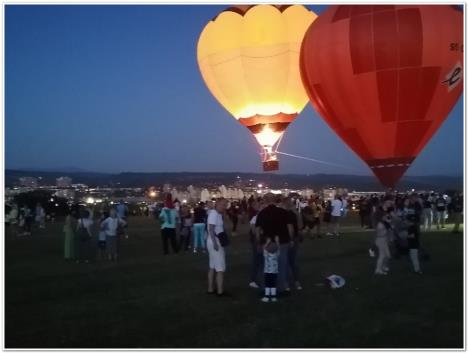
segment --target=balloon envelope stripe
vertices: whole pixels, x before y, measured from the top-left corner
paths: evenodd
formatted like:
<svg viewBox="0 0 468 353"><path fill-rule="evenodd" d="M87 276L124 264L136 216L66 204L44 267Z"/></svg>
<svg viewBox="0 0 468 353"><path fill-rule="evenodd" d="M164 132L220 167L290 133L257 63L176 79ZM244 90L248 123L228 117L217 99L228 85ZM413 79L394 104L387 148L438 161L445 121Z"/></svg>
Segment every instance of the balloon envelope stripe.
<svg viewBox="0 0 468 353"><path fill-rule="evenodd" d="M403 9L398 11L398 23L399 33L398 37L399 41L399 50L400 54L399 63L399 67L412 66L421 66L422 64L423 40L421 15L419 9L413 8Z"/></svg>
<svg viewBox="0 0 468 353"><path fill-rule="evenodd" d="M352 17L350 21L349 40L351 59L354 74L360 74L375 70L374 56L368 54L373 53L372 24L372 20L371 15L364 15L366 16Z"/></svg>

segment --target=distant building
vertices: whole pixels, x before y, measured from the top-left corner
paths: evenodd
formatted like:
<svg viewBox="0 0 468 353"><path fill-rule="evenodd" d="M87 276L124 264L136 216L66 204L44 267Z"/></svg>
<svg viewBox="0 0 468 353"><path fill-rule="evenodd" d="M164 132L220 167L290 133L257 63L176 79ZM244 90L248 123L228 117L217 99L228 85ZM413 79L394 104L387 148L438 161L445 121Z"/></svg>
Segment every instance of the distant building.
<svg viewBox="0 0 468 353"><path fill-rule="evenodd" d="M37 188L38 186L38 179L34 177L20 177L19 180L21 186L32 188Z"/></svg>
<svg viewBox="0 0 468 353"><path fill-rule="evenodd" d="M79 183L77 184L72 184L71 187L75 189L88 189L88 186L84 184Z"/></svg>
<svg viewBox="0 0 468 353"><path fill-rule="evenodd" d="M69 177L60 177L56 179L56 186L62 188L70 188L72 185L72 179Z"/></svg>
<svg viewBox="0 0 468 353"><path fill-rule="evenodd" d="M70 189L60 189L62 190L58 190L53 194L56 196L62 198L68 199L68 200L76 198L75 197L75 191Z"/></svg>

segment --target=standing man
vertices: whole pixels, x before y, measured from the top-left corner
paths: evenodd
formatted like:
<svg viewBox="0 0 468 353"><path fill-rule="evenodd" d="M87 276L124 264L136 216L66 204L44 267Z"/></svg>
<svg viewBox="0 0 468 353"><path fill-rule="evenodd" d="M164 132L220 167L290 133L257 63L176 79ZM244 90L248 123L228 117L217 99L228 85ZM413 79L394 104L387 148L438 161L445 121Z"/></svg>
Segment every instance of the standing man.
<svg viewBox="0 0 468 353"><path fill-rule="evenodd" d="M256 239L258 243L262 234L265 239L269 239L279 244L280 252L279 257L278 292L289 292L290 290L287 280L288 269L289 265L288 256L290 247L294 246L293 237L293 226L286 210L276 206L282 201L280 199L275 201L275 195L271 193L267 193L264 197L265 207L258 214L256 222Z"/></svg>
<svg viewBox="0 0 468 353"><path fill-rule="evenodd" d="M430 231L432 226L433 220L433 214L432 203L430 199L429 195L426 195L423 201L423 223L424 231Z"/></svg>
<svg viewBox="0 0 468 353"><path fill-rule="evenodd" d="M439 228L445 229L445 217L447 206L446 201L443 197L442 194L439 194L435 202L436 212L436 214L437 230L441 229Z"/></svg>
<svg viewBox="0 0 468 353"><path fill-rule="evenodd" d="M463 220L462 214L463 210L463 196L459 193L457 193L452 200L452 209L454 221L454 227L452 231L454 233L460 233L459 228L460 224Z"/></svg>
<svg viewBox="0 0 468 353"><path fill-rule="evenodd" d="M339 196L335 195L334 199L331 203L332 210L331 213L331 227L332 231L327 233L327 235L332 235L339 236L338 230L339 228L339 223L342 213L343 204Z"/></svg>
<svg viewBox="0 0 468 353"><path fill-rule="evenodd" d="M165 201L164 206L161 211L159 215L161 226L161 233L163 245L163 251L166 256L169 252L169 241L172 248L173 254L178 252L176 237L176 230L178 215L174 207L172 200L172 195L168 194Z"/></svg>
<svg viewBox="0 0 468 353"><path fill-rule="evenodd" d="M224 273L226 269L225 252L224 248L221 244L219 238L220 234L225 232L224 228L223 215L225 213L227 206L227 200L223 198L216 199L215 208L209 212L207 222L208 226L207 247L209 258L208 285L207 293L215 293L214 288L215 276L216 278L216 294L219 296L225 296L226 294L224 290Z"/></svg>
<svg viewBox="0 0 468 353"><path fill-rule="evenodd" d="M127 230L128 225L127 221L128 209L127 204L126 206L123 200L120 200L120 203L116 206L116 210L118 218L124 221L125 225L123 229L124 235L125 233L125 238L129 239L128 238L128 234L126 228Z"/></svg>

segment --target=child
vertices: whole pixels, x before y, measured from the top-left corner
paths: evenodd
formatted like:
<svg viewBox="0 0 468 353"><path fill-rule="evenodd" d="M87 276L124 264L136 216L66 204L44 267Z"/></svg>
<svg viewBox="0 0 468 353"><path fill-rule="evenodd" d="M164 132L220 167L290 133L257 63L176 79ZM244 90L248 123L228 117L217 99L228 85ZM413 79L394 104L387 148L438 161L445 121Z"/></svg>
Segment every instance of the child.
<svg viewBox="0 0 468 353"><path fill-rule="evenodd" d="M265 296L261 299L263 303L264 302L277 302L276 293L277 291L276 286L278 274L278 266L279 248L276 242L268 240L264 248L264 265L265 287Z"/></svg>

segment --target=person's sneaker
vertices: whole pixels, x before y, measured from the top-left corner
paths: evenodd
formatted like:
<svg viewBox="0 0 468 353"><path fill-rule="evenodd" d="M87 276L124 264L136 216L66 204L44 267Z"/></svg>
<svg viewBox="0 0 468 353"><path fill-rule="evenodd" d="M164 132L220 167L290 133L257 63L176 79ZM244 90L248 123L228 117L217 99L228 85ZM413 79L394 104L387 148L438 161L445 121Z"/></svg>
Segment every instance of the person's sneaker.
<svg viewBox="0 0 468 353"><path fill-rule="evenodd" d="M368 249L369 255L369 256L373 258L374 256L375 258L375 252L371 249L370 248Z"/></svg>
<svg viewBox="0 0 468 353"><path fill-rule="evenodd" d="M296 282L296 290L302 290L303 289L300 283L298 282Z"/></svg>
<svg viewBox="0 0 468 353"><path fill-rule="evenodd" d="M333 234L334 233L327 232L326 235L328 236L332 236Z"/></svg>
<svg viewBox="0 0 468 353"><path fill-rule="evenodd" d="M378 275L387 275L387 272L381 271L375 271L375 274Z"/></svg>
<svg viewBox="0 0 468 353"><path fill-rule="evenodd" d="M257 284L254 282L250 282L249 285L249 287L257 289L259 288L258 284Z"/></svg>
<svg viewBox="0 0 468 353"><path fill-rule="evenodd" d="M290 292L292 290L289 288L290 287L286 288L285 289L286 292Z"/></svg>
<svg viewBox="0 0 468 353"><path fill-rule="evenodd" d="M383 271L387 273L390 272L390 271L389 267L385 267L384 266Z"/></svg>
<svg viewBox="0 0 468 353"><path fill-rule="evenodd" d="M277 298L276 297L272 297L274 298L271 298L271 302L277 302Z"/></svg>
<svg viewBox="0 0 468 353"><path fill-rule="evenodd" d="M265 303L270 301L271 300L267 297L263 297L261 300L262 302L266 302Z"/></svg>
<svg viewBox="0 0 468 353"><path fill-rule="evenodd" d="M221 293L217 293L215 294L219 297L231 297L231 294L225 291Z"/></svg>
<svg viewBox="0 0 468 353"><path fill-rule="evenodd" d="M197 253L197 250L195 249L194 248L193 253Z"/></svg>

